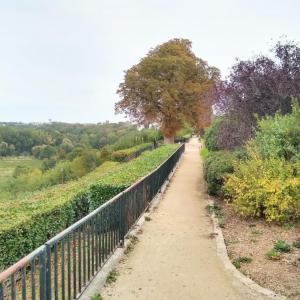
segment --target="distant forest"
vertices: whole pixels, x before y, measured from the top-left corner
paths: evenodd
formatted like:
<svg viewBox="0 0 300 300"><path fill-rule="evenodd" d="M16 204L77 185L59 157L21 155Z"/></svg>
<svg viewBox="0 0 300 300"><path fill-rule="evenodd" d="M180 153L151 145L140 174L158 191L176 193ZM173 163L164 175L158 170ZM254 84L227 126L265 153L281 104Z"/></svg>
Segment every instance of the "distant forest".
<svg viewBox="0 0 300 300"><path fill-rule="evenodd" d="M34 191L61 183L80 178L84 175L92 171L104 162L110 160L119 161L126 160L137 152L142 151L161 138L161 135L157 129L140 129L136 126L130 123L122 122L118 123L80 124L58 123L44 123L40 124L34 123L27 124L19 123L0 123L0 164L5 172L5 167L9 162L14 168L10 176L2 176L0 183L0 199L8 199L26 191ZM27 157L27 163L24 162L24 157ZM7 174L11 173L7 169Z"/></svg>
<svg viewBox="0 0 300 300"><path fill-rule="evenodd" d="M77 152L83 149L99 149L107 145L114 145L114 150L122 149L158 138L158 132L155 130L138 130L136 126L126 122L112 123L84 124L73 124L56 122L50 123L43 123L39 124L35 123L8 123L0 122L0 156L9 156L32 155L39 159L48 159L54 156L63 159L72 152Z"/></svg>

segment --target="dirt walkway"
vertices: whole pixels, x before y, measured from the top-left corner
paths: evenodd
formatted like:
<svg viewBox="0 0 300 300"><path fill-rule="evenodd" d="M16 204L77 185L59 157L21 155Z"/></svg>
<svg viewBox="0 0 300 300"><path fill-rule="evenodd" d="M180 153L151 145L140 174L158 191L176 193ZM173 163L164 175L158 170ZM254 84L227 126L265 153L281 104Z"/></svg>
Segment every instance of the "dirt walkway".
<svg viewBox="0 0 300 300"><path fill-rule="evenodd" d="M186 145L186 151L180 166L176 172L166 193L158 208L151 216L151 221L145 223L143 227L143 233L139 235L139 241L133 250L118 268L119 275L115 283L105 288L101 293L103 299L115 299L128 300L133 299L154 300L190 300L194 299L213 300L252 300L267 299L255 294L224 270L223 264L217 255L215 240L208 237L213 229L205 208L207 204L206 200L205 187L202 176L202 166L199 154L199 144L196 139L192 139L190 143Z"/></svg>

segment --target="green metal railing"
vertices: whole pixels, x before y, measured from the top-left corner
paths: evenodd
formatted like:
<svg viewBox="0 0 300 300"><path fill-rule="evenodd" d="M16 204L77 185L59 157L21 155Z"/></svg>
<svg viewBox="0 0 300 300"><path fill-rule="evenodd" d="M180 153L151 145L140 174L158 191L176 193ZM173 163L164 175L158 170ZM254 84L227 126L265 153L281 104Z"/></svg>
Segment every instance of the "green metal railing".
<svg viewBox="0 0 300 300"><path fill-rule="evenodd" d="M42 300L59 299L77 299L116 249L124 244L125 237L158 192L174 168L185 148L184 143L162 164L152 172L95 210L54 237L37 249L0 274L0 300L9 299L38 299Z"/></svg>

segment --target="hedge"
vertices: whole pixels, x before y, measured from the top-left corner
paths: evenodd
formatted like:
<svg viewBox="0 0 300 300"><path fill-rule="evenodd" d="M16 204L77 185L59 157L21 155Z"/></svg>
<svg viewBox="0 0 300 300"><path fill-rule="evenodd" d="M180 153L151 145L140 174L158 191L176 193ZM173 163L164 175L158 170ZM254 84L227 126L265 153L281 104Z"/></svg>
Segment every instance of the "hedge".
<svg viewBox="0 0 300 300"><path fill-rule="evenodd" d="M86 191L91 182L98 181L101 177L117 168L119 164L115 162L106 162L94 171L83 177L79 180L70 182L63 185L57 185L39 192L25 194L22 198L18 198L14 200L4 201L0 202L0 270L13 263L39 246L56 234L61 231L84 215L88 213L88 204L86 195Z"/></svg>
<svg viewBox="0 0 300 300"><path fill-rule="evenodd" d="M204 162L204 177L207 183L208 187L208 194L215 196L222 196L222 187L224 183L224 175L228 173L232 173L234 169L233 165L236 158L236 156L233 152L225 151L215 151L211 152L205 157Z"/></svg>
<svg viewBox="0 0 300 300"><path fill-rule="evenodd" d="M146 175L150 172L156 167L160 165L170 154L176 150L180 146L172 144L174 145L166 145L162 146L151 152L148 151L143 153L140 157L127 163L122 165L116 172L111 173L90 186L89 202L91 211L96 208L105 202L112 197L125 189L140 178Z"/></svg>
<svg viewBox="0 0 300 300"><path fill-rule="evenodd" d="M125 149L121 150L115 151L112 153L111 158L113 161L124 162L125 162L137 157L138 156L143 152L147 150L149 150L153 148L153 144L151 143L142 143L144 144L137 145L130 148Z"/></svg>
<svg viewBox="0 0 300 300"><path fill-rule="evenodd" d="M79 180L47 189L39 192L28 194L21 198L7 202L0 202L0 270L4 269L29 253L55 235L85 215L89 212L132 184L138 179L144 176L163 162L179 146L173 145L167 145L150 152L145 152L138 158L127 163L121 164L114 162L106 162L95 170Z"/></svg>

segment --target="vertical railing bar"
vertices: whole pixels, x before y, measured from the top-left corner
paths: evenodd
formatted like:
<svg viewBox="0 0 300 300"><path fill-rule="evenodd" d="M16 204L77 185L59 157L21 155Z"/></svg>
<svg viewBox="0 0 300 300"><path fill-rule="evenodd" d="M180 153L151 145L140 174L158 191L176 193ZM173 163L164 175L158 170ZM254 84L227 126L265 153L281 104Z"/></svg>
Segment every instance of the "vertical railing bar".
<svg viewBox="0 0 300 300"><path fill-rule="evenodd" d="M117 232L118 234L117 227L118 222L117 224L118 208L118 202L114 202L114 226L113 224L114 232L114 251L118 245L118 241L117 234Z"/></svg>
<svg viewBox="0 0 300 300"><path fill-rule="evenodd" d="M0 284L0 300L3 300L4 298L4 293L5 293L4 289L4 285L1 281Z"/></svg>
<svg viewBox="0 0 300 300"><path fill-rule="evenodd" d="M104 216L103 209L100 213L101 219L101 243L100 241L101 247L101 265L103 265L104 261L104 234L105 230L104 225Z"/></svg>
<svg viewBox="0 0 300 300"><path fill-rule="evenodd" d="M88 248L88 262L87 260L88 266L87 264L88 268L88 282L90 279L90 230L91 222L89 222L87 227L88 231L88 238L87 242Z"/></svg>
<svg viewBox="0 0 300 300"><path fill-rule="evenodd" d="M80 226L80 228L78 230L78 291L81 292L82 283L81 279L82 275L81 258L81 238L82 226Z"/></svg>
<svg viewBox="0 0 300 300"><path fill-rule="evenodd" d="M102 230L101 225L101 214L100 212L97 214L98 218L98 267L100 270L101 266L101 228Z"/></svg>
<svg viewBox="0 0 300 300"><path fill-rule="evenodd" d="M61 284L62 300L65 300L65 248L64 237L61 241L61 273Z"/></svg>
<svg viewBox="0 0 300 300"><path fill-rule="evenodd" d="M26 267L23 267L21 273L22 271L21 277L22 275L22 300L26 300ZM0 296L0 300L1 300L1 294Z"/></svg>
<svg viewBox="0 0 300 300"><path fill-rule="evenodd" d="M68 271L68 299L71 299L72 298L71 293L71 252L70 254L71 250L70 243L71 238L71 234L69 234L67 242L67 249L68 263L68 267L67 265Z"/></svg>
<svg viewBox="0 0 300 300"><path fill-rule="evenodd" d="M116 239L116 214L117 216L116 212L117 206L115 201L113 204L113 217L112 224L113 240L113 251L115 251L116 247L117 240Z"/></svg>
<svg viewBox="0 0 300 300"><path fill-rule="evenodd" d="M108 210L106 206L105 213L105 262L108 256L108 215L107 210Z"/></svg>
<svg viewBox="0 0 300 300"><path fill-rule="evenodd" d="M86 224L84 224L83 227L83 280L85 284L86 282Z"/></svg>
<svg viewBox="0 0 300 300"><path fill-rule="evenodd" d="M74 230L73 233L73 245L72 249L73 253L73 272L73 295L74 299L76 299L77 291L77 284L76 267L76 261L77 263L76 256L76 230Z"/></svg>
<svg viewBox="0 0 300 300"><path fill-rule="evenodd" d="M108 223L109 231L108 229L109 236L108 234L109 248L109 255L111 254L112 248L112 223L111 225L112 221L112 216L111 207L112 207L110 204L108 211Z"/></svg>
<svg viewBox="0 0 300 300"><path fill-rule="evenodd" d="M54 288L55 300L58 300L58 262L57 247L57 243L55 243L54 246Z"/></svg>
<svg viewBox="0 0 300 300"><path fill-rule="evenodd" d="M119 234L118 241L119 239L119 245L120 247L124 246L122 244L122 203L123 197L121 197L118 199L119 205L119 214L118 218Z"/></svg>
<svg viewBox="0 0 300 300"><path fill-rule="evenodd" d="M112 211L111 224L112 240L112 253L114 252L115 248L115 203L112 203Z"/></svg>
<svg viewBox="0 0 300 300"><path fill-rule="evenodd" d="M15 282L14 273L10 276L11 288L11 300L16 300L16 293Z"/></svg>
<svg viewBox="0 0 300 300"><path fill-rule="evenodd" d="M94 253L95 248L94 241L95 243L94 235L95 227L94 229L95 221L93 217L91 220L91 234L92 242L91 246L92 264L92 277L94 274L94 269L95 257L95 253Z"/></svg>
<svg viewBox="0 0 300 300"><path fill-rule="evenodd" d="M48 299L51 299L51 250L50 248L47 244L46 247L39 256L40 272L40 300L45 300L48 296Z"/></svg>
<svg viewBox="0 0 300 300"><path fill-rule="evenodd" d="M36 299L35 282L35 262L32 260L30 263L31 280L31 295L32 300L35 300Z"/></svg>
<svg viewBox="0 0 300 300"><path fill-rule="evenodd" d="M98 214L96 214L95 217L95 269L97 273L98 269L98 255L99 251L98 246L99 242L98 244L99 230L99 225Z"/></svg>

